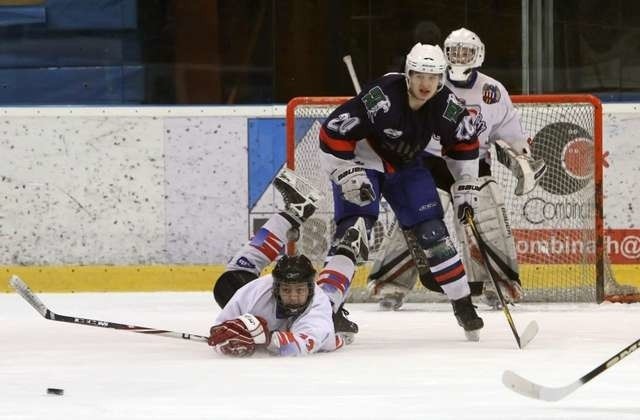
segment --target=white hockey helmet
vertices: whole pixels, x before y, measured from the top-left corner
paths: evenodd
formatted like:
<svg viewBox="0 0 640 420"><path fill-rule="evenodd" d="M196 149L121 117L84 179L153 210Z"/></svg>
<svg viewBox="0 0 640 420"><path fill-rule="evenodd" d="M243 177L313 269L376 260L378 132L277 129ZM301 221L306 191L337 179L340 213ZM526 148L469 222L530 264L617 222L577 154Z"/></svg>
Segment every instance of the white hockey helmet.
<svg viewBox="0 0 640 420"><path fill-rule="evenodd" d="M408 84L410 71L443 75L447 67L447 63L442 49L437 45L422 44L418 42L412 48L406 58L405 67L405 75ZM440 81L439 90L443 84L443 80Z"/></svg>
<svg viewBox="0 0 640 420"><path fill-rule="evenodd" d="M473 32L464 28L459 29L451 32L444 42L444 46L446 59L449 66L448 72L449 78L453 81L466 81L469 77L472 69L480 67L483 63L485 54L485 49L484 45L478 36Z"/></svg>

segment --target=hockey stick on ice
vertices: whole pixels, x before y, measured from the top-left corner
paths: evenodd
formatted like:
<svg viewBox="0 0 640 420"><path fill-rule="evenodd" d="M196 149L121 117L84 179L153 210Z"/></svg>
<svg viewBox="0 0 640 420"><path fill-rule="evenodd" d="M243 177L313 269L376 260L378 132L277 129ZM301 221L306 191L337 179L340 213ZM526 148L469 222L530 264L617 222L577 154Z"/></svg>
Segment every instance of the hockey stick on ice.
<svg viewBox="0 0 640 420"><path fill-rule="evenodd" d="M625 348L603 363L577 380L565 386L559 387L548 387L534 383L524 378L507 369L503 374L502 379L503 384L510 389L524 396L545 401L557 401L565 397L600 374L614 365L640 347L640 338Z"/></svg>
<svg viewBox="0 0 640 420"><path fill-rule="evenodd" d="M129 331L138 333L156 335L167 337L204 342L208 342L208 337L192 334L151 328L117 323L108 321L97 320L72 316L61 315L53 312L42 302L18 276L14 275L10 280L9 284L14 288L19 295L23 298L37 311L45 318L50 320L97 327Z"/></svg>
<svg viewBox="0 0 640 420"><path fill-rule="evenodd" d="M488 245L485 243L480 234L475 223L472 213L469 209L465 209L465 217L475 239L481 254L485 267L487 270L494 286L502 307L503 312L512 331L519 348L522 349L537 335L539 328L535 321L531 321L527 326L521 336L518 333L516 327L501 290L495 277L495 273L490 265L487 253Z"/></svg>

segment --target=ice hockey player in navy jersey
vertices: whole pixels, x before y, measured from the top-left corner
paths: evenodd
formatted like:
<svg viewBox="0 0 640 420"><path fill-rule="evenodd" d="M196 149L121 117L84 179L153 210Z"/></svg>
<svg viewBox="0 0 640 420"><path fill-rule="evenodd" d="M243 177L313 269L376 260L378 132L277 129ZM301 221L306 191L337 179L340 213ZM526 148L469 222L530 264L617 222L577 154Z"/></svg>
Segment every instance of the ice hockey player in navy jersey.
<svg viewBox="0 0 640 420"><path fill-rule="evenodd" d="M445 54L448 66L445 83L461 100L471 115L479 141L480 161L477 188L476 224L488 243L492 245L494 255L501 259L504 264L493 264L498 276L497 280L507 302L518 302L523 297L514 242L506 215L502 191L491 175L491 146L495 145L499 162L511 170L517 182L514 193L520 195L530 192L545 172L546 166L542 160L534 160L531 156L527 136L523 131L518 113L514 107L507 91L501 83L479 71L485 56L485 47L477 34L465 28L460 28L450 33L444 42ZM369 288L384 310L398 309L418 278L416 266L406 263L411 257L402 233L397 230L385 244L384 252L375 262L369 280ZM472 257L464 226L454 220L456 230L469 280L484 284L484 301L493 307L500 308L500 302L482 261ZM423 162L433 175L445 206L451 202L450 192L455 180L441 155L441 147L439 141L431 141L427 146ZM431 280L422 278L430 274L422 272L420 276L423 284Z"/></svg>
<svg viewBox="0 0 640 420"><path fill-rule="evenodd" d="M287 240L297 240L299 226L307 220L317 208L319 193L293 172L283 169L276 177L274 185L281 193L285 202L285 211L273 215L248 243L243 246L229 262L227 269L217 281L214 287L214 297L222 309L210 331L209 344L222 354L240 357L251 356L258 348L278 356L302 356L321 351L333 351L352 341L353 335L337 332L334 325L337 321L328 297L316 284L316 272L310 261L302 255L280 257L271 274L259 277L262 270L282 253ZM362 253L366 254L366 229L362 219L356 226L346 231L339 243L335 254L320 272L351 279L355 271L355 264Z"/></svg>
<svg viewBox="0 0 640 420"><path fill-rule="evenodd" d="M370 83L356 96L335 109L323 123L319 136L323 167L331 179L334 198L334 216L337 228L335 238L339 238L362 216L370 229L378 217L380 198L384 197L394 211L401 227L412 230L426 255L433 277L452 302L456 317L469 339L477 339L477 332L484 325L472 304L464 267L443 221L443 212L433 178L428 170L421 163L419 157L429 142L435 139L441 143L443 157L449 162L452 173L459 180L475 180L478 175L478 141L471 117L461 102L444 84L443 76L447 66L441 47L417 43L407 55L404 73L390 73ZM340 308L348 290L348 285L327 281L320 277L318 282L329 296L335 311ZM462 195L455 206L461 211L472 204Z"/></svg>

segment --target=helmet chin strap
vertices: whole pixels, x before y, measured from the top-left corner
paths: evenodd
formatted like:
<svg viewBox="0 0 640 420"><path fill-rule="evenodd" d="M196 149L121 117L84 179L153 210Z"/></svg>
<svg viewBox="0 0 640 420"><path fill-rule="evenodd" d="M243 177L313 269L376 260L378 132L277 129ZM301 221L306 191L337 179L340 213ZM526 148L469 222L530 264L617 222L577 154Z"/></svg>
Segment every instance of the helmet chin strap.
<svg viewBox="0 0 640 420"><path fill-rule="evenodd" d="M451 79L449 72L447 70L447 77L450 82L456 87L463 88L469 88L474 85L477 78L477 69L473 68L470 68L463 73L469 74L465 80L459 80L461 81Z"/></svg>

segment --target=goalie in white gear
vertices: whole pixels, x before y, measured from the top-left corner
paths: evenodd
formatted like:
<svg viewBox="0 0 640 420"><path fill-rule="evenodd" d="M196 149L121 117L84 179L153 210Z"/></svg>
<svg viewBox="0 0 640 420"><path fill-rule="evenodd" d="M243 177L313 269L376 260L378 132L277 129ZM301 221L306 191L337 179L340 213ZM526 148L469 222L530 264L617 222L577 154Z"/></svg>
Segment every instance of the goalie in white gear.
<svg viewBox="0 0 640 420"><path fill-rule="evenodd" d="M530 192L545 172L546 166L542 160L534 160L531 156L527 137L523 132L518 115L504 86L498 81L478 71L484 60L485 54L484 44L476 34L462 27L450 33L443 44L448 65L445 83L463 102L471 115L479 139L480 157L478 180L462 180L455 184L456 189L462 185L469 191L465 198L474 200L474 215L480 233L493 248L495 258L491 263L500 277L499 282L508 302L516 302L522 299L523 293L520 282L514 242L504 206L503 194L491 177L491 144L495 145L497 160L511 170L516 179L515 194L520 195ZM369 278L369 290L373 297L379 299L381 309L399 309L418 278L428 288L435 291L428 270L419 270L420 264L411 263L407 243L401 232L395 232L389 239L389 244L385 247L386 255L380 255L374 265ZM461 244L463 259L470 284L484 283L484 296L486 303L495 308L499 307L497 296L478 252L474 252L462 225L454 214L457 237ZM423 162L433 173L445 210L451 201L450 192L456 178L447 156L443 158L439 142L432 139L426 147ZM454 199L454 212L457 207Z"/></svg>

